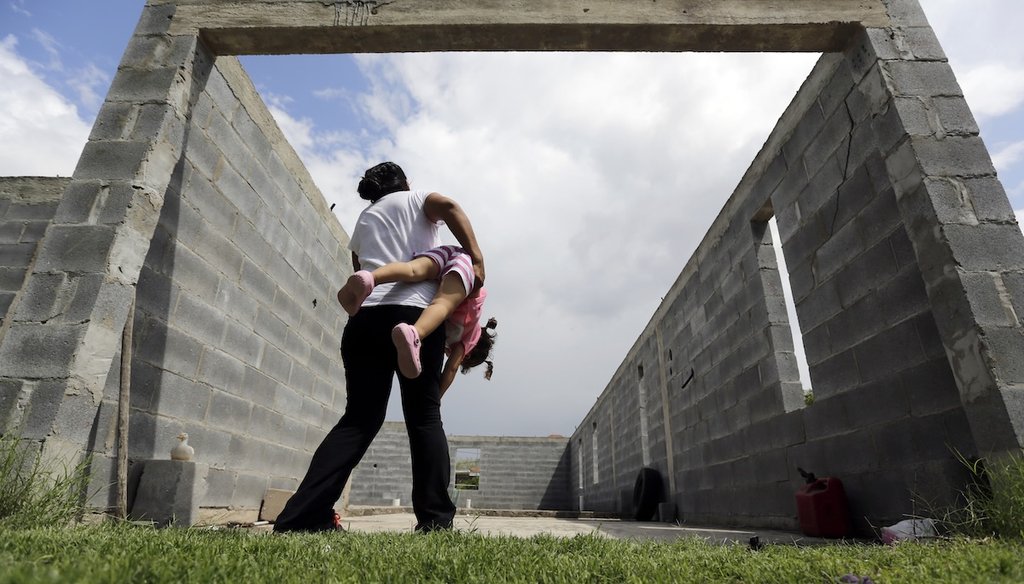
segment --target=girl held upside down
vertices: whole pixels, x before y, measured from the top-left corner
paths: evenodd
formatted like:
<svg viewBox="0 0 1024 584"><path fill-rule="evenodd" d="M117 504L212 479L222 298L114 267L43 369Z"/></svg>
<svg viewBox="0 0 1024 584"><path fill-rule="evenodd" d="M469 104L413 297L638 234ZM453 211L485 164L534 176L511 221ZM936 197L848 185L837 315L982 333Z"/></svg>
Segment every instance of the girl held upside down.
<svg viewBox="0 0 1024 584"><path fill-rule="evenodd" d="M386 264L372 271L360 270L354 273L338 293L338 300L350 316L357 313L363 301L377 285L398 282L413 283L437 279L441 283L431 303L422 313L413 325L401 323L392 328L392 340L396 348L400 373L409 378L417 378L421 372L419 353L421 340L446 322L446 352L448 356L441 378L440 391L442 396L452 383L459 368L465 373L483 363L487 364L485 378L490 379L494 365L489 358L495 339L496 319L490 318L485 326L480 325L483 304L487 294L484 287L474 288L474 273L469 255L460 247L445 245L417 254L409 262L397 262Z"/></svg>

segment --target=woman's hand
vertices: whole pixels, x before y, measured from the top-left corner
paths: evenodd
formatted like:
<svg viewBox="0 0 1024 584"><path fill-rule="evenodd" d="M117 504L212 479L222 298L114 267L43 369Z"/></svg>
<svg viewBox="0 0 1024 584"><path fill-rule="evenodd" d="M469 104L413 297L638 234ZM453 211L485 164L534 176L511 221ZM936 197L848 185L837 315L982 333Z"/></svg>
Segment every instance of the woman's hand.
<svg viewBox="0 0 1024 584"><path fill-rule="evenodd" d="M483 286L485 278L485 272L483 259L481 258L478 263L475 259L473 262L473 268L475 279L474 288L471 294L475 295Z"/></svg>

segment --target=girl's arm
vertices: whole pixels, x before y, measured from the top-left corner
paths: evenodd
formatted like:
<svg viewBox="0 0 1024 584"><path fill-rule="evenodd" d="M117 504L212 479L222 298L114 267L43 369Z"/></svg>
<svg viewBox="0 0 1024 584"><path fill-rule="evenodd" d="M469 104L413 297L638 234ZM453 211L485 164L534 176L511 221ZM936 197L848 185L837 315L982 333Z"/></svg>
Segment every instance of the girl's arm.
<svg viewBox="0 0 1024 584"><path fill-rule="evenodd" d="M460 366L465 357L463 344L460 342L454 344L450 355L446 363L442 374L440 386L440 396L443 396L446 391L452 384Z"/></svg>

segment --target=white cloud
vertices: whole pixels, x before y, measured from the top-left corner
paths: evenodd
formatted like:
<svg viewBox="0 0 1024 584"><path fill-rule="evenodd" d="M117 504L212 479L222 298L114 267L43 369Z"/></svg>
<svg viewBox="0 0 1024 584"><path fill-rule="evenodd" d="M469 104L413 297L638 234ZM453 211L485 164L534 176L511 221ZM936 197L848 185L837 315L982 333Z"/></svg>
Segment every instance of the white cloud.
<svg viewBox="0 0 1024 584"><path fill-rule="evenodd" d="M1022 181L1013 186L1006 184L1005 179L1003 179L1004 184L1004 188L1006 188L1007 194L1011 202L1024 200L1024 181Z"/></svg>
<svg viewBox="0 0 1024 584"><path fill-rule="evenodd" d="M1006 145L1002 145L998 150L992 153L992 157L993 163L999 173L1006 173L1024 158L1024 140Z"/></svg>
<svg viewBox="0 0 1024 584"><path fill-rule="evenodd" d="M1018 24L1024 17L1024 3L1008 0L991 0L975 2L960 0L921 0L922 5L957 75L969 104L979 120L1001 116L1020 108L1024 101L1024 43L1017 42Z"/></svg>
<svg viewBox="0 0 1024 584"><path fill-rule="evenodd" d="M282 105L271 102L267 106L285 137L296 151L301 154L313 154L312 148L314 144L313 134L313 122L307 118L299 119L289 115Z"/></svg>
<svg viewBox="0 0 1024 584"><path fill-rule="evenodd" d="M78 93L79 99L83 105L90 109L97 110L105 98L97 90L106 90L110 82L110 76L94 64L89 63L68 80L69 85Z"/></svg>
<svg viewBox="0 0 1024 584"><path fill-rule="evenodd" d="M0 79L5 80L0 86L0 110L4 115L0 117L0 176L37 175L71 175L88 135L90 127L78 114L76 107L31 71L25 61L16 51L16 40L12 35L0 40Z"/></svg>
<svg viewBox="0 0 1024 584"><path fill-rule="evenodd" d="M24 16L31 17L32 13L27 10L24 6L25 4L25 0L14 0L8 4L12 11L16 13Z"/></svg>
<svg viewBox="0 0 1024 584"><path fill-rule="evenodd" d="M974 67L969 67L959 78L963 91L975 115L980 119L993 118L1012 112L1024 104L1024 66L1013 66L1003 63L988 63Z"/></svg>
<svg viewBox="0 0 1024 584"><path fill-rule="evenodd" d="M318 98L326 100L333 100L348 97L352 92L344 88L325 88L323 89L313 91L313 95Z"/></svg>
<svg viewBox="0 0 1024 584"><path fill-rule="evenodd" d="M292 96L267 92L263 94L263 98L269 105L281 108L286 108L295 101Z"/></svg>
<svg viewBox="0 0 1024 584"><path fill-rule="evenodd" d="M336 101L351 102L356 94L352 90L342 87L331 87L313 91L313 95L318 98L327 101Z"/></svg>
<svg viewBox="0 0 1024 584"><path fill-rule="evenodd" d="M49 62L41 65L46 69L55 71L59 71L63 69L63 64L60 55L60 44L53 36L46 32L39 29L34 28L30 31L32 37L50 57Z"/></svg>

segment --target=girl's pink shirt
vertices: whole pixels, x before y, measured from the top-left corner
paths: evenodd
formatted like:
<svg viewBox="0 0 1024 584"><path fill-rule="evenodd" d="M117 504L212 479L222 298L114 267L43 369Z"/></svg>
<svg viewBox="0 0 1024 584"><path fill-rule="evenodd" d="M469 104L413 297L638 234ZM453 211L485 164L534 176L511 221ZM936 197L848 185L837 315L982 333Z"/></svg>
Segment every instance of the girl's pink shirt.
<svg viewBox="0 0 1024 584"><path fill-rule="evenodd" d="M482 309L487 293L482 287L476 297L469 297L459 304L449 317L446 323L446 334L449 346L459 343L463 343L464 354L468 355L477 344L481 335L481 327L480 322L482 313Z"/></svg>

